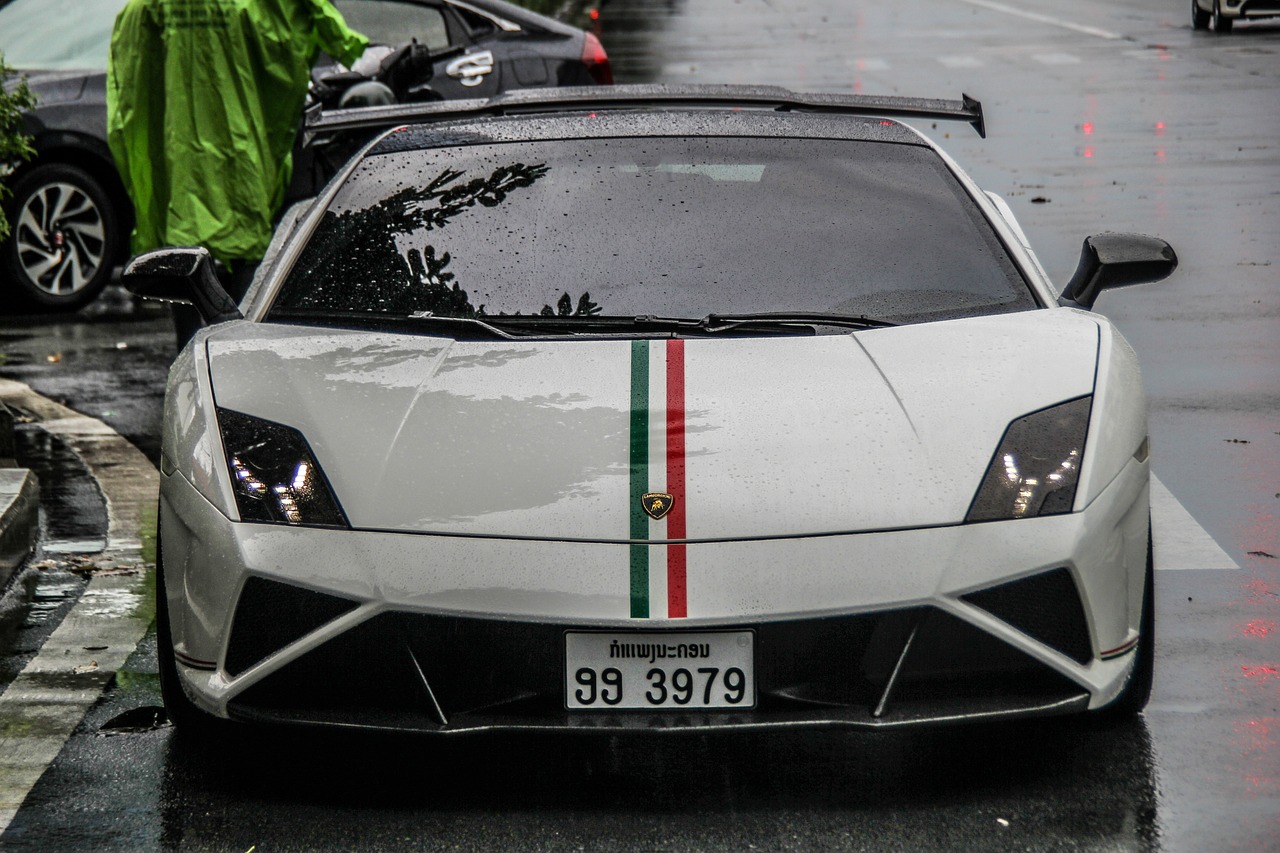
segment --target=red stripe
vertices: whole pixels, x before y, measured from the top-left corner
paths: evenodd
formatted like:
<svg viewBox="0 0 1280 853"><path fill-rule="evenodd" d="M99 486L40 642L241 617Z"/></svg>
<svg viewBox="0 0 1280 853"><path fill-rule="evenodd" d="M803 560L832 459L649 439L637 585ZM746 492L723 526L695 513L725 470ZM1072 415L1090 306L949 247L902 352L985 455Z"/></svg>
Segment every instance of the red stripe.
<svg viewBox="0 0 1280 853"><path fill-rule="evenodd" d="M1141 638L1137 637L1121 646L1111 650L1100 653L1100 657L1104 659L1117 656L1131 649L1138 644Z"/></svg>
<svg viewBox="0 0 1280 853"><path fill-rule="evenodd" d="M673 506L667 517L667 535L670 540L683 540L686 536L685 437L685 391L684 340L667 340L666 386L667 391L667 489L673 497ZM668 545L668 618L683 618L687 616L686 546L682 543Z"/></svg>

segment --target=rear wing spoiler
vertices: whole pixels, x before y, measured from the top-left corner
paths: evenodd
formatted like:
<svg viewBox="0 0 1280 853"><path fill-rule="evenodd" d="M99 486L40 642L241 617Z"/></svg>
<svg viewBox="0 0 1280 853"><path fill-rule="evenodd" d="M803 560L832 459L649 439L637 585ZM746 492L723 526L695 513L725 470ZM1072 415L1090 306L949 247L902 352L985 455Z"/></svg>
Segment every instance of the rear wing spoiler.
<svg viewBox="0 0 1280 853"><path fill-rule="evenodd" d="M965 94L960 100L811 93L799 93L775 86L695 85L672 86L641 84L512 90L488 99L441 101L323 111L315 107L307 112L303 130L303 145L322 144L323 140L345 131L380 131L406 124L519 114L581 110L691 108L744 108L875 117L965 121L973 126L981 138L987 137L981 103Z"/></svg>

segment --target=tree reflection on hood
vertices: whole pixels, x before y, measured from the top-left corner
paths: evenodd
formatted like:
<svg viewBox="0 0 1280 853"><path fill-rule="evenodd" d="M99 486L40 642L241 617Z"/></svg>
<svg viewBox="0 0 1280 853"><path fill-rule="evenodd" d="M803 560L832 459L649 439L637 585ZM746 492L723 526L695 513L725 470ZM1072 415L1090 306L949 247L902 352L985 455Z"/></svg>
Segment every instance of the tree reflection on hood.
<svg viewBox="0 0 1280 853"><path fill-rule="evenodd" d="M452 257L429 243L403 252L396 238L441 229L454 217L477 206L493 208L503 203L513 190L530 186L549 172L548 166L517 163L497 168L488 177L457 183L466 173L446 169L425 186L408 186L368 207L339 213L327 211L285 284L277 304L290 309L351 311L405 315L417 312L463 317L483 315L485 306L475 306L447 269Z"/></svg>

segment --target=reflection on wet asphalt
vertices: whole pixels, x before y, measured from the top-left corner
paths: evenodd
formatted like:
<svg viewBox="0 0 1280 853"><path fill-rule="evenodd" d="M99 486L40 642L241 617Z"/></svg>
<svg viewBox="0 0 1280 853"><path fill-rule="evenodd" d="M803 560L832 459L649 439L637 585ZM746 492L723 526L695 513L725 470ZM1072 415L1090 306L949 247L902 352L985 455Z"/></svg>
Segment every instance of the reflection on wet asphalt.
<svg viewBox="0 0 1280 853"><path fill-rule="evenodd" d="M108 521L105 502L101 492L78 456L61 441L44 430L27 425L15 429L15 454L20 465L32 469L38 476L41 488L41 548L47 554L74 553L93 553L104 548Z"/></svg>
<svg viewBox="0 0 1280 853"><path fill-rule="evenodd" d="M37 576L38 580L31 597L30 607L26 619L27 625L37 625L51 620L58 621L55 617L60 617L64 603L78 598L84 587L84 581L69 572L42 572Z"/></svg>
<svg viewBox="0 0 1280 853"><path fill-rule="evenodd" d="M175 337L167 306L138 300L113 284L89 307L70 318L62 315L30 315L8 323L0 313L0 358L5 378L27 383L43 395L79 412L102 420L143 451L154 464L158 464L160 441L159 423L161 402L167 373L175 353Z"/></svg>
<svg viewBox="0 0 1280 853"><path fill-rule="evenodd" d="M680 734L652 737L482 735L443 742L414 738L285 732L238 736L232 744L180 740L145 706L122 720L121 707L145 698L149 674L129 674L112 699L92 711L81 730L100 736L76 738L31 796L4 838L14 850L53 831L61 849L126 849L311 850L538 849L542 850L863 849L855 839L874 839L878 850L1078 849L1071 839L1089 839L1084 849L1153 850L1159 845L1151 741L1141 721L1106 730L1063 719L945 731L876 733L805 732L723 736ZM120 764L122 752L131 768L67 798L68 773Z"/></svg>

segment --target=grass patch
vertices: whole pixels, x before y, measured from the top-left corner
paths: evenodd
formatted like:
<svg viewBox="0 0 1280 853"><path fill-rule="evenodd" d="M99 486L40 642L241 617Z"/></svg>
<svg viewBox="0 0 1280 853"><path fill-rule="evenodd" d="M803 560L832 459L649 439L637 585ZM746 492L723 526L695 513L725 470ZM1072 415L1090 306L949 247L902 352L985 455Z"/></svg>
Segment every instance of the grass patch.
<svg viewBox="0 0 1280 853"><path fill-rule="evenodd" d="M146 564L153 566L157 563L158 508L153 506L140 510L139 533L142 561ZM154 622L156 610L156 571L152 569L146 572L146 580L143 588L142 599L135 612L136 617L146 619L149 623Z"/></svg>
<svg viewBox="0 0 1280 853"><path fill-rule="evenodd" d="M141 553L143 561L154 565L157 561L157 552L156 548L158 520L158 508L153 506L141 509L139 523L139 536L142 548Z"/></svg>

